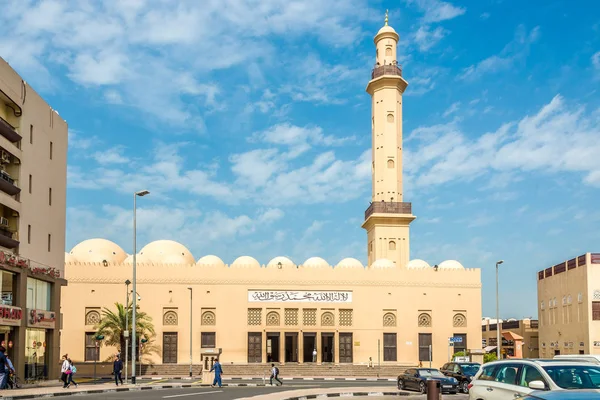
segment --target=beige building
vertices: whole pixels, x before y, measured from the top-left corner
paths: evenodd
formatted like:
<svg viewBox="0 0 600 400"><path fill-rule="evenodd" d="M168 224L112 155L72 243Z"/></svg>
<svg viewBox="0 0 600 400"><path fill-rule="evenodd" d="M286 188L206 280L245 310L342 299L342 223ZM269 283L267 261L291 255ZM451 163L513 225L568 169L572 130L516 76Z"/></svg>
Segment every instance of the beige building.
<svg viewBox="0 0 600 400"><path fill-rule="evenodd" d="M538 304L540 347L540 356L545 357L551 357L561 354L595 354L600 355L600 253L587 253L538 272Z"/></svg>
<svg viewBox="0 0 600 400"><path fill-rule="evenodd" d="M513 319L509 319L504 321L500 320L501 338L501 353L504 358L539 358L539 343L538 320L534 320L527 318L521 320ZM497 344L497 324L495 319L485 318L482 321L482 348L487 352L496 352Z"/></svg>
<svg viewBox="0 0 600 400"><path fill-rule="evenodd" d="M0 314L0 341L7 349L19 376L30 379L41 379L57 376L56 363L59 359L60 286L67 283L63 280L64 263L66 197L67 123L0 57L0 267L2 291L2 308Z"/></svg>
<svg viewBox="0 0 600 400"><path fill-rule="evenodd" d="M367 231L368 266L351 257L332 264L316 256L296 263L284 257L277 257L263 265L250 256L239 257L228 265L212 254L197 260L184 245L167 240L152 242L141 249L137 257L139 307L153 318L157 334L155 341L161 351L144 358L143 362L163 366L189 364L191 351L194 364L208 366L207 360L220 353L225 364L298 363L362 364L407 365L427 364L431 356L437 368L449 359L449 337L462 337L462 347L480 350L481 291L480 270L466 269L457 261L449 260L432 267L423 260L409 260L409 223L414 220L410 204L402 201L402 95L407 86L395 57L399 35L386 24L375 37L377 60L366 90L372 97L373 181L372 202L365 213L364 227ZM113 302L125 302L126 290L125 281L132 278L132 258L116 244L102 239L91 239L77 245L66 255L65 272L70 285L63 288L64 327L62 333L62 349L80 363L106 359L118 349L101 347L98 355L95 350L94 331L103 307L114 308Z"/></svg>

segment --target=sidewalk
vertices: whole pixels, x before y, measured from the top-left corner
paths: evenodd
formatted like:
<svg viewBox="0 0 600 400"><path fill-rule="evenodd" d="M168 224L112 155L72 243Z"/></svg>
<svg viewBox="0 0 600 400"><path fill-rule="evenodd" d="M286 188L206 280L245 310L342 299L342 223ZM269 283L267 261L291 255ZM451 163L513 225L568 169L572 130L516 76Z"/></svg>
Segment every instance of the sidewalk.
<svg viewBox="0 0 600 400"><path fill-rule="evenodd" d="M292 400L311 399L325 397L351 397L358 396L362 397L367 396L407 396L416 395L416 393L407 392L395 390L389 387L349 387L347 388L323 388L301 389L292 390L264 395L255 396L237 399L241 400Z"/></svg>

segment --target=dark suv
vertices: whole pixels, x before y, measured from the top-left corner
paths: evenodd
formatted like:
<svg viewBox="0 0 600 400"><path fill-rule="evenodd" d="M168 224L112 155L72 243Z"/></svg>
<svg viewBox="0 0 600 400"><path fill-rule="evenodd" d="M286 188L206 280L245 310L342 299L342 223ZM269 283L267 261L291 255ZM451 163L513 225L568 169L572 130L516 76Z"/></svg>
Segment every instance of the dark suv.
<svg viewBox="0 0 600 400"><path fill-rule="evenodd" d="M450 377L454 377L459 383L459 388L464 394L469 392L468 386L473 377L478 371L481 365L479 363L459 362L446 363L440 370L443 374Z"/></svg>

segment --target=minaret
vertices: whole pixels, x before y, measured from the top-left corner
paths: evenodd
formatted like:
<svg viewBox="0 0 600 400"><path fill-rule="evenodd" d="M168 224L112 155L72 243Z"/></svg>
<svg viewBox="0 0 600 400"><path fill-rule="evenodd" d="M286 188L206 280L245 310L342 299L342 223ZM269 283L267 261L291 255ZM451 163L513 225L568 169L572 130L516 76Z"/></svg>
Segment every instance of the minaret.
<svg viewBox="0 0 600 400"><path fill-rule="evenodd" d="M368 240L368 265L371 266L377 259L388 259L394 261L398 267L405 267L409 260L409 225L416 217L412 215L411 203L403 202L402 175L402 95L408 84L403 78L401 67L397 62L396 53L399 36L392 27L388 26L388 14L386 10L385 24L379 31L374 39L376 47L376 63L366 90L372 96L372 202L365 212L365 221L361 227L367 230Z"/></svg>

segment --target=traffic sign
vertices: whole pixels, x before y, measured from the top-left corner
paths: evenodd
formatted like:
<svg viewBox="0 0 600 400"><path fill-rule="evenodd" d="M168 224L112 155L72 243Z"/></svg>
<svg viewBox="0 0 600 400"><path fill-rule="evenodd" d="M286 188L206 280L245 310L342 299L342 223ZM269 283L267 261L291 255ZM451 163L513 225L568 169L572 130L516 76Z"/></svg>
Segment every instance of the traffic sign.
<svg viewBox="0 0 600 400"><path fill-rule="evenodd" d="M449 339L450 343L462 343L462 337L458 336L460 337L450 337Z"/></svg>

